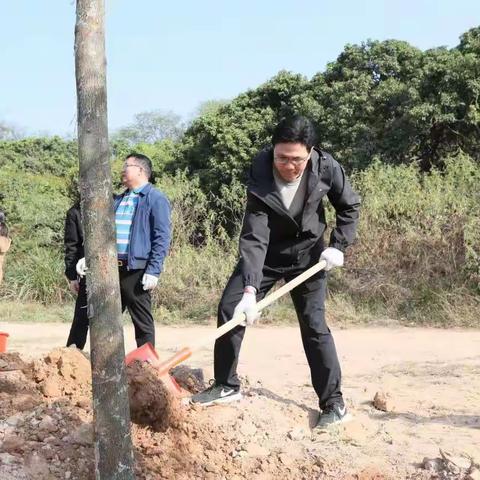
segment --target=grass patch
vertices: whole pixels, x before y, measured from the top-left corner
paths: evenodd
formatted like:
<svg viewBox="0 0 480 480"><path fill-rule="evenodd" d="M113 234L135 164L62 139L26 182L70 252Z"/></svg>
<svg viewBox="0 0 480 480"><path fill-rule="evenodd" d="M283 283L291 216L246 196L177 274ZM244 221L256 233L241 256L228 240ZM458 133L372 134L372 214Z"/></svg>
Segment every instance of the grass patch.
<svg viewBox="0 0 480 480"><path fill-rule="evenodd" d="M69 303L57 305L51 305L47 306L39 303L29 303L10 301L2 301L0 304L0 322L14 322L37 323L68 323L72 321L74 305Z"/></svg>

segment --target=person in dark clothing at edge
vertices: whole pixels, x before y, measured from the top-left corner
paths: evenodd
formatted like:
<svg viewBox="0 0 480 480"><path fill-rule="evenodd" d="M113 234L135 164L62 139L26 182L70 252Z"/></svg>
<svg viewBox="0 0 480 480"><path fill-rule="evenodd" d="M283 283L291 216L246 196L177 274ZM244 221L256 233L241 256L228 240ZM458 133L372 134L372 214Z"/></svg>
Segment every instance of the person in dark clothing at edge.
<svg viewBox="0 0 480 480"><path fill-rule="evenodd" d="M8 227L6 223L6 217L4 212L0 209L0 286L3 281L3 266L6 254L11 246L11 240L9 236L9 231Z"/></svg>
<svg viewBox="0 0 480 480"><path fill-rule="evenodd" d="M83 234L83 230L81 221L80 204L79 198L76 203L67 211L65 222L64 240L65 254L65 274L69 283L69 287L73 294L77 296L75 304L74 315L69 335L67 341L67 347L73 345L80 349L84 348L86 342L89 323L87 313L87 295L85 278L81 278L77 273L76 269L76 265L79 260L84 257Z"/></svg>
<svg viewBox="0 0 480 480"><path fill-rule="evenodd" d="M137 348L148 342L155 346L155 328L151 308L151 291L157 286L159 277L170 246L171 234L170 204L165 195L153 186L152 163L147 156L134 152L126 157L122 171L122 183L127 189L121 194L114 197L116 237L122 310L128 309L134 325ZM76 269L79 276L83 278L88 271L84 257L77 262Z"/></svg>
<svg viewBox="0 0 480 480"><path fill-rule="evenodd" d="M218 327L236 315L244 312L248 326L259 317L256 304L280 279L291 280L322 259L328 264L325 270L342 266L345 249L353 242L359 217L360 198L352 189L342 167L327 153L315 147L315 134L313 124L303 116L284 119L276 126L272 139L273 147L260 153L253 159L247 189L247 204L239 244L240 259L224 290L218 310ZM298 318L304 348L311 372L312 383L319 399L320 412L316 427L323 428L348 418L341 390L341 370L333 338L326 323L324 305L326 293L327 272L322 270L290 292ZM245 326L240 326L216 340L214 352L214 380L210 387L192 397L191 402L208 405L239 400L241 396L237 367ZM336 211L336 225L331 234L329 247L324 249L323 236L326 226L323 202L327 197Z"/></svg>

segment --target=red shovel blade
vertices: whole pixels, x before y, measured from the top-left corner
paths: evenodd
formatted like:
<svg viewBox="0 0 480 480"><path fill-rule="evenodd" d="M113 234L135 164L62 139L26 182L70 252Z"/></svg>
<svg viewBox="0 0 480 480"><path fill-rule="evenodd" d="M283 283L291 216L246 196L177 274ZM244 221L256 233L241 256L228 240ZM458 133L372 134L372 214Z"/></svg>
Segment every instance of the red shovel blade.
<svg viewBox="0 0 480 480"><path fill-rule="evenodd" d="M159 370L159 377L166 389L176 397L181 398L188 396L190 396L190 393L178 385L177 381L168 372L169 369L160 369L161 363L157 352L151 343L148 342L132 351L126 355L125 360L127 366L136 360L138 361L147 362Z"/></svg>
<svg viewBox="0 0 480 480"><path fill-rule="evenodd" d="M135 360L148 362L155 366L157 366L160 362L159 356L151 343L148 342L143 345L132 351L126 355L125 360L127 366Z"/></svg>

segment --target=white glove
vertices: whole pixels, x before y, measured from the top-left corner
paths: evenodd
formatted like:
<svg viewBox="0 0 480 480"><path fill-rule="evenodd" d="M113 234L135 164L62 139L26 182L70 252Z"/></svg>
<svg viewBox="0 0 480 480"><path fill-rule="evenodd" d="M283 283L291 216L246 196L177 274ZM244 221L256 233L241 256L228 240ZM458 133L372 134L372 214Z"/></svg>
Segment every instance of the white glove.
<svg viewBox="0 0 480 480"><path fill-rule="evenodd" d="M158 277L148 274L144 274L141 282L145 291L154 289L157 285L158 281Z"/></svg>
<svg viewBox="0 0 480 480"><path fill-rule="evenodd" d="M85 258L86 257L83 257L77 262L76 267L77 274L81 277L84 277L88 268L86 267Z"/></svg>
<svg viewBox="0 0 480 480"><path fill-rule="evenodd" d="M69 288L72 293L77 294L78 294L80 286L80 284L78 280L70 280L69 283Z"/></svg>
<svg viewBox="0 0 480 480"><path fill-rule="evenodd" d="M241 300L237 305L234 310L234 317L240 314L244 313L246 318L244 322L240 325L246 326L249 325L253 325L256 320L260 317L257 307L256 296L256 289L250 286L245 288L244 293Z"/></svg>
<svg viewBox="0 0 480 480"><path fill-rule="evenodd" d="M344 262L344 256L343 252L337 249L332 247L327 247L322 253L319 260L325 260L327 264L324 270L328 271L335 267L339 267L343 266Z"/></svg>

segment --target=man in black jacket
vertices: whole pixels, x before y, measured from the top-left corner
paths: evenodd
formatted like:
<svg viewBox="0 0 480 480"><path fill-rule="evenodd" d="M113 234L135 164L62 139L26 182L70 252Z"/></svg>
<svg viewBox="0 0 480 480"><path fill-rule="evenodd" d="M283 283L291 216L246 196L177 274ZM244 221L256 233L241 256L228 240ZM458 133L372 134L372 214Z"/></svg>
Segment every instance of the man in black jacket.
<svg viewBox="0 0 480 480"><path fill-rule="evenodd" d="M359 214L360 198L352 189L341 166L327 153L315 148L315 130L308 119L297 116L283 120L277 125L272 138L273 148L261 152L252 162L247 191L247 204L240 239L240 259L223 293L218 312L218 327L240 312L245 314L247 324L252 324L258 316L256 305L279 279L291 280L322 259L327 263L326 270L343 265L343 252L354 240ZM316 427L323 428L348 418L341 390L341 371L333 338L326 323L324 307L327 275L325 271L321 271L290 292L299 321L304 349L310 367L313 386L319 398L320 414ZM208 405L233 401L241 398L239 379L236 370L245 328L240 326L218 339L215 344L214 359L215 382L206 390L192 397L193 402ZM328 248L324 249L323 236L326 226L323 202L327 197L336 211L336 225L331 234Z"/></svg>
<svg viewBox="0 0 480 480"><path fill-rule="evenodd" d="M69 283L70 290L77 296L75 305L74 316L67 342L67 346L74 345L78 348L83 349L86 343L89 322L87 312L87 295L85 278L80 278L76 271L76 265L79 260L84 257L83 232L80 210L80 203L78 202L68 210L66 215L64 236L65 258L65 274Z"/></svg>

